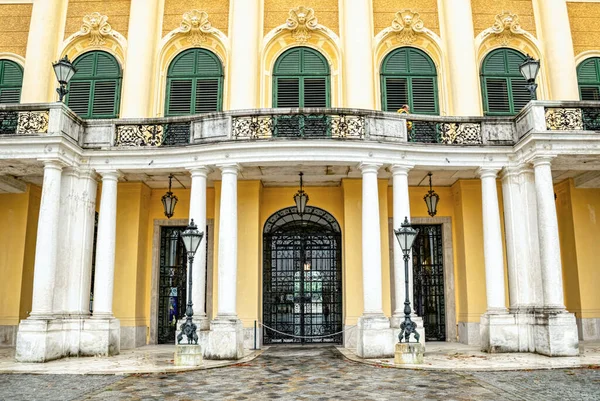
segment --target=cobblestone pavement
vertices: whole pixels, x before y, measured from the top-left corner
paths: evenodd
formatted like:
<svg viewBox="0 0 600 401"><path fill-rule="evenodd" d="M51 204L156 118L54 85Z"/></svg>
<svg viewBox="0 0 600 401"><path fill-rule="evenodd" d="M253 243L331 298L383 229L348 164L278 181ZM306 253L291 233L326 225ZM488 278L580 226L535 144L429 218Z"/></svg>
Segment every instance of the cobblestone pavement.
<svg viewBox="0 0 600 401"><path fill-rule="evenodd" d="M600 369L565 369L559 370L458 373L433 371L417 371L370 366L347 361L332 347L308 347L272 347L254 361L225 368L174 374L153 374L126 376L36 375L0 375L0 400L234 400L257 400L268 399L291 400L327 400L331 399L366 400L523 400L531 401L568 400L600 400Z"/></svg>

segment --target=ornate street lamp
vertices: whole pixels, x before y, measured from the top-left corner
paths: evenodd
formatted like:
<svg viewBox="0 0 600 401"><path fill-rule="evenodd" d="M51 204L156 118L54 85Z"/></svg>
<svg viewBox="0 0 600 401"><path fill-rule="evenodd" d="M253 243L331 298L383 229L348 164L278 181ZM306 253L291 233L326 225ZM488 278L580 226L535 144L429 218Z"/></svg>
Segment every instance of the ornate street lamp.
<svg viewBox="0 0 600 401"><path fill-rule="evenodd" d="M177 343L180 344L184 334L187 336L188 344L197 344L198 338L196 331L197 326L193 322L192 285L192 272L194 256L203 238L204 233L199 231L192 218L189 225L181 234L181 235L187 254L189 264L188 269L188 283L187 304L185 313L186 315L186 320L180 327L180 332L177 337Z"/></svg>
<svg viewBox="0 0 600 401"><path fill-rule="evenodd" d="M530 93L532 99L536 98L535 97L536 90L538 86L535 82L538 73L540 68L540 60L535 60L528 54L525 60L519 67L520 72L522 76L526 79L527 83L527 88Z"/></svg>
<svg viewBox="0 0 600 401"><path fill-rule="evenodd" d="M428 214L433 218L437 213L437 205L439 202L440 197L432 188L432 173L430 172L428 173L429 179L429 184L430 188L428 192L424 197L424 200L427 206Z"/></svg>
<svg viewBox="0 0 600 401"><path fill-rule="evenodd" d="M400 324L399 342L402 342L403 336L407 344L411 334L413 334L417 343L420 337L416 329L416 323L412 321L410 317L411 311L408 287L409 289L408 272L409 266L408 262L413 242L418 234L418 229L414 229L410 224L406 215L400 229L394 229L394 232L402 250L405 264L405 297L404 308L405 320Z"/></svg>
<svg viewBox="0 0 600 401"><path fill-rule="evenodd" d="M66 54L63 59L61 59L53 64L53 68L58 81L60 85L56 90L59 95L59 102L62 102L64 97L68 92L67 87L68 83L77 71L70 61Z"/></svg>
<svg viewBox="0 0 600 401"><path fill-rule="evenodd" d="M161 200L163 204L165 216L170 219L173 216L175 207L178 201L177 195L176 197L171 190L171 187L173 175L171 173L169 176L169 188L166 194L162 196Z"/></svg>
<svg viewBox="0 0 600 401"><path fill-rule="evenodd" d="M309 198L305 191L303 189L303 173L301 172L299 173L300 179L300 188L296 194L294 195L294 199L299 215L301 216L304 214L305 208L309 200Z"/></svg>

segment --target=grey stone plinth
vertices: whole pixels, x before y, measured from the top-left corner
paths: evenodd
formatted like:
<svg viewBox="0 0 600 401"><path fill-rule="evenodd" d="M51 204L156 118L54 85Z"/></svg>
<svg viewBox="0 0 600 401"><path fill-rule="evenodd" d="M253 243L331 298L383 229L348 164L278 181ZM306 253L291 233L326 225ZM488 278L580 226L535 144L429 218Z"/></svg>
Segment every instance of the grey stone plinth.
<svg viewBox="0 0 600 401"><path fill-rule="evenodd" d="M59 358L64 355L64 347L62 326L62 322L58 321L41 319L33 319L29 318L20 322L17 338L15 358L20 362L44 362Z"/></svg>
<svg viewBox="0 0 600 401"><path fill-rule="evenodd" d="M99 319L97 318L90 318L83 321L83 329L80 335L80 355L85 356L107 356L118 355L120 352L121 329L119 320L114 318Z"/></svg>
<svg viewBox="0 0 600 401"><path fill-rule="evenodd" d="M535 319L534 333L535 339L535 349L537 353L549 356L575 356L579 354L579 348L578 333L575 316L574 314L565 312L549 312L545 313L536 314Z"/></svg>
<svg viewBox="0 0 600 401"><path fill-rule="evenodd" d="M198 366L202 365L203 359L201 345L176 344L176 349L174 357L174 364L177 366Z"/></svg>
<svg viewBox="0 0 600 401"><path fill-rule="evenodd" d="M380 316L363 316L358 319L357 332L357 354L362 358L390 358L394 356L394 346L395 342L394 335L394 331L390 326L390 320L382 315Z"/></svg>
<svg viewBox="0 0 600 401"><path fill-rule="evenodd" d="M204 353L205 359L218 360L235 360L243 357L244 345L244 336L243 325L239 319L227 319L217 318L210 323L210 330L208 338L208 347Z"/></svg>
<svg viewBox="0 0 600 401"><path fill-rule="evenodd" d="M420 343L398 343L395 345L395 349L394 364L423 364L424 346Z"/></svg>
<svg viewBox="0 0 600 401"><path fill-rule="evenodd" d="M492 353L519 352L519 329L515 319L515 315L507 313L486 313L481 316L480 326L481 346L482 351Z"/></svg>

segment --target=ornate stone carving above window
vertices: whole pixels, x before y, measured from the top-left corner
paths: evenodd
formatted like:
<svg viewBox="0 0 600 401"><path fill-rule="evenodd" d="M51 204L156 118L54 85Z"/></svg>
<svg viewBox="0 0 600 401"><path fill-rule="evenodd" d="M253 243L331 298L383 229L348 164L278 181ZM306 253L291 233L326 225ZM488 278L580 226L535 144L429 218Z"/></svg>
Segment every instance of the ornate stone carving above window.
<svg viewBox="0 0 600 401"><path fill-rule="evenodd" d="M183 18L180 27L180 32L189 35L188 37L191 44L195 46L199 46L206 41L206 35L213 32L213 28L209 20L207 12L194 9L183 14Z"/></svg>
<svg viewBox="0 0 600 401"><path fill-rule="evenodd" d="M111 34L113 30L111 26L108 22L108 16L95 12L94 12L83 17L83 24L80 29L80 33L83 35L89 35L90 37L89 45L96 46L100 46L105 44L105 37Z"/></svg>
<svg viewBox="0 0 600 401"><path fill-rule="evenodd" d="M504 10L501 14L496 15L494 24L492 25L491 30L496 36L496 41L503 46L507 46L514 36L523 34L526 32L521 28L518 15Z"/></svg>
<svg viewBox="0 0 600 401"><path fill-rule="evenodd" d="M303 43L307 41L311 37L310 30L317 30L318 22L313 9L302 6L289 10L289 16L286 22L286 28L292 31L291 33L293 38L298 42Z"/></svg>
<svg viewBox="0 0 600 401"><path fill-rule="evenodd" d="M397 12L395 18L392 22L391 27L391 31L396 32L400 43L407 45L411 44L416 40L416 35L424 31L424 24L420 17L419 13L415 13L408 9L405 9Z"/></svg>

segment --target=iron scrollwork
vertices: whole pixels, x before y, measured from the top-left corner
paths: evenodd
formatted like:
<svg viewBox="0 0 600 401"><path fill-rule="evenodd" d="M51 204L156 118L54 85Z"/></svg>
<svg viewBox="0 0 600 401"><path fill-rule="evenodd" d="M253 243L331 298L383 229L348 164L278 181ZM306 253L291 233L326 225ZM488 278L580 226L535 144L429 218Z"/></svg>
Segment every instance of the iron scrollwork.
<svg viewBox="0 0 600 401"><path fill-rule="evenodd" d="M338 115L340 116L334 116L331 122L331 136L335 138L364 138L365 132L364 117L358 116Z"/></svg>
<svg viewBox="0 0 600 401"><path fill-rule="evenodd" d="M482 144L481 129L481 125L478 123L439 123L439 129L440 133L439 138L439 142L445 144L475 145Z"/></svg>
<svg viewBox="0 0 600 401"><path fill-rule="evenodd" d="M273 118L270 116L252 116L248 117L237 117L233 118L232 130L234 139L248 139L271 138L273 131Z"/></svg>
<svg viewBox="0 0 600 401"><path fill-rule="evenodd" d="M582 108L583 130L600 131L600 108Z"/></svg>
<svg viewBox="0 0 600 401"><path fill-rule="evenodd" d="M4 111L0 113L0 135L12 135L16 134L18 122L18 112L10 111Z"/></svg>
<svg viewBox="0 0 600 401"><path fill-rule="evenodd" d="M26 135L46 133L48 132L49 115L49 111L33 111L29 112L18 112L18 121L16 131L16 135Z"/></svg>
<svg viewBox="0 0 600 401"><path fill-rule="evenodd" d="M154 147L184 145L189 144L190 138L190 123L174 123L161 125L163 124L146 125L142 124L124 125L117 126L115 146L120 147Z"/></svg>
<svg viewBox="0 0 600 401"><path fill-rule="evenodd" d="M582 112L582 109L576 108L546 108L545 111L546 128L549 130L584 130L584 124Z"/></svg>

